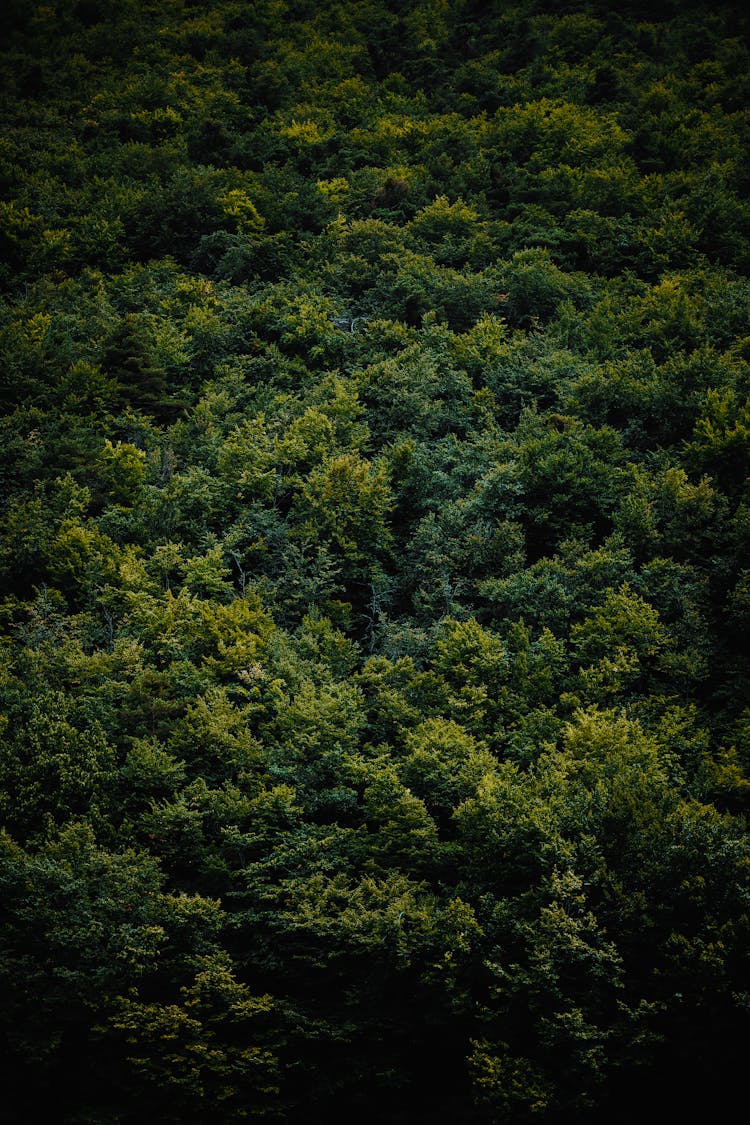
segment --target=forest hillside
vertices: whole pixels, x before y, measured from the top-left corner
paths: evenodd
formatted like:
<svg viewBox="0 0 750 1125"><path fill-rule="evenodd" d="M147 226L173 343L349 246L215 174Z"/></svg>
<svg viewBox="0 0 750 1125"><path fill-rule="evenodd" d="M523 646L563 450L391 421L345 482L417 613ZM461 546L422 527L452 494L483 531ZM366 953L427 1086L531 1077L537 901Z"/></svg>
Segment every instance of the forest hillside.
<svg viewBox="0 0 750 1125"><path fill-rule="evenodd" d="M739 4L656 0L206 0L6 0L0 66L0 956L2 1111L11 1124L90 1125L379 1122L383 1125L625 1125L647 1109L670 1120L714 1117L744 1088L750 1011L750 29Z"/></svg>

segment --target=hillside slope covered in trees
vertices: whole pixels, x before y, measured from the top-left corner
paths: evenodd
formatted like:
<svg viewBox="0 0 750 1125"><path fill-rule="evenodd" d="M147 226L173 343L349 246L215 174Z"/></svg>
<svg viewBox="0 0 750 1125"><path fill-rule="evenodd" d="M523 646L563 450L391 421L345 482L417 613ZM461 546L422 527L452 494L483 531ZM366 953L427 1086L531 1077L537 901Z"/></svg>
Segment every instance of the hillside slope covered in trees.
<svg viewBox="0 0 750 1125"><path fill-rule="evenodd" d="M28 1125L53 1101L62 1125L225 1124L248 1120L455 1125L631 1121L635 1111L715 1110L742 1087L750 1023L750 555L750 168L749 27L737 4L440 0L213 0L10 0L0 63L0 875L3 1110Z"/></svg>

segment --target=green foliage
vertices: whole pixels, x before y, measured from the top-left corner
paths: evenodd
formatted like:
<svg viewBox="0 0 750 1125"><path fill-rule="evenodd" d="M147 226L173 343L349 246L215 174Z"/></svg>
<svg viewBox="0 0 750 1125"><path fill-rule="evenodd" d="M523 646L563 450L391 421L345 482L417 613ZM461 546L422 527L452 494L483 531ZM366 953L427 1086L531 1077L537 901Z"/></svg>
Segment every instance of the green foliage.
<svg viewBox="0 0 750 1125"><path fill-rule="evenodd" d="M747 171L748 21L735 4L554 3L390 2L13 3L5 14L0 109L0 853L3 1112L14 1125L55 1114L62 1124L368 1121L480 1125L624 1122L642 1116L721 1119L741 1096L750 989L747 814L750 807L748 492L750 218Z"/></svg>

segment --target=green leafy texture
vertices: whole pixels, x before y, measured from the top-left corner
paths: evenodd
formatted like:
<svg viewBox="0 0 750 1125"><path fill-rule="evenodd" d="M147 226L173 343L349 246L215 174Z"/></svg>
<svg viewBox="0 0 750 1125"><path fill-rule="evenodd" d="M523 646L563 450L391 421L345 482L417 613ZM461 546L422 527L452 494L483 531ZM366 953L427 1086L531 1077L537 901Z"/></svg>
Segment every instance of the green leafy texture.
<svg viewBox="0 0 750 1125"><path fill-rule="evenodd" d="M465 1125L629 1121L637 1114L719 1120L741 1099L750 989L747 814L750 807L748 492L750 185L747 172L750 27L735 3L483 3L474 0L161 3L9 0L0 55L0 764L3 1113L19 1125L54 1110L62 1125L352 1120Z"/></svg>

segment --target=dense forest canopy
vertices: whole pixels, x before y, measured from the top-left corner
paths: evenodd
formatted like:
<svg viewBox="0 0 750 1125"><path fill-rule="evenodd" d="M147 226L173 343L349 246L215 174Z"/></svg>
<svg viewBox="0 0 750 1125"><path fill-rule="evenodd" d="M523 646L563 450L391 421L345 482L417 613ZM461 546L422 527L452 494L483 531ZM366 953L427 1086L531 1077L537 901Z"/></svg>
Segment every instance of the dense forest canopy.
<svg viewBox="0 0 750 1125"><path fill-rule="evenodd" d="M12 1123L46 1121L50 1099L62 1125L227 1124L246 1120L501 1125L631 1121L635 1112L717 1111L742 1086L750 1023L750 490L750 60L747 18L734 3L567 0L214 0L7 0L0 66L0 740L0 975L4 1112Z"/></svg>

